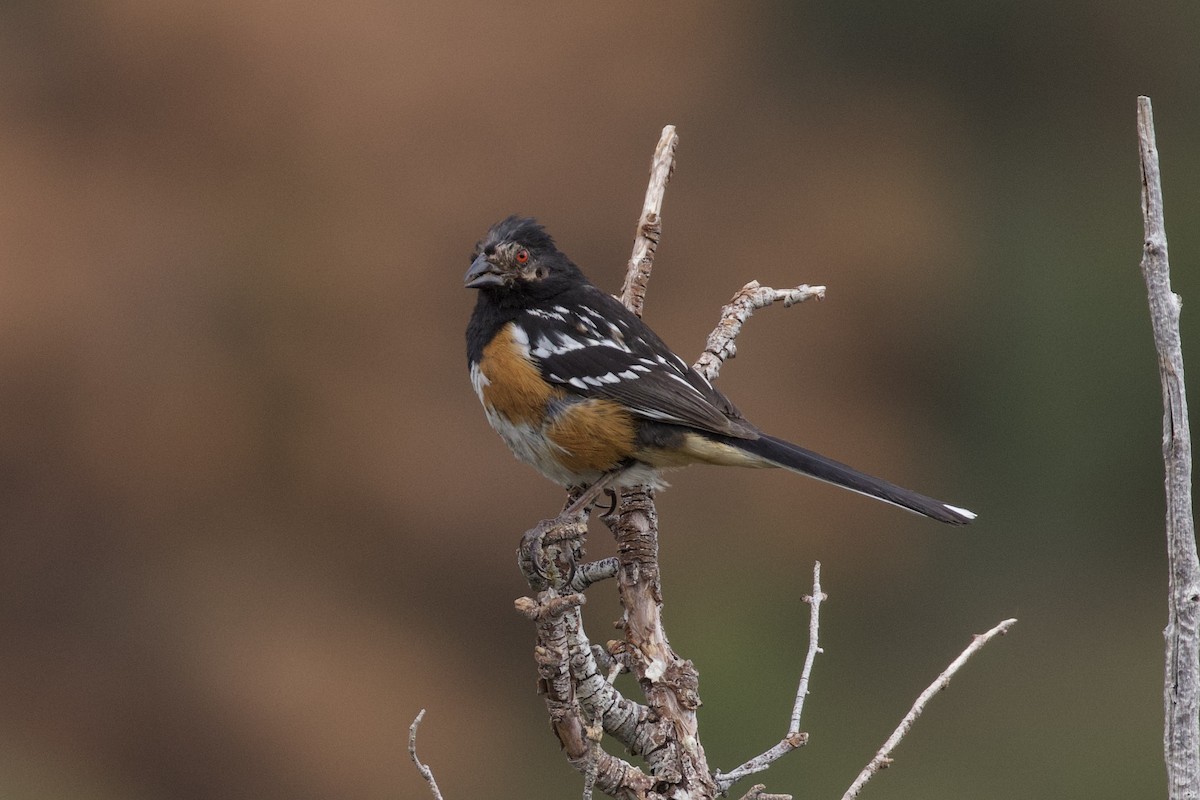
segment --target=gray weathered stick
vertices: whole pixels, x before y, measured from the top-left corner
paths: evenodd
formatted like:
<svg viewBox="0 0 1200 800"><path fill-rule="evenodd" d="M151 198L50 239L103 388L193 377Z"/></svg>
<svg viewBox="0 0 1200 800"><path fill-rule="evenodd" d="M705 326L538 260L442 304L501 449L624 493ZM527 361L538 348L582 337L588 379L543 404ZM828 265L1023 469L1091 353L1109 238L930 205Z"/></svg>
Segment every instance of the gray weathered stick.
<svg viewBox="0 0 1200 800"><path fill-rule="evenodd" d="M420 761L416 752L416 736L418 728L426 712L425 708L421 709L410 726L408 745L410 757L416 766L419 772L429 785L435 800L444 800L430 767Z"/></svg>
<svg viewBox="0 0 1200 800"><path fill-rule="evenodd" d="M1006 633L1009 628L1016 623L1017 619L1009 619L1000 623L984 634L975 636L972 642L938 677L918 698L908 713L875 756L861 772L843 796L842 800L852 800L857 797L867 782L880 770L890 765L892 761L889 755L909 731L932 697L946 687L954 675L970 657L996 636Z"/></svg>
<svg viewBox="0 0 1200 800"><path fill-rule="evenodd" d="M800 731L801 718L805 699L808 693L811 673L816 656L821 650L819 644L819 624L821 603L827 598L820 586L820 561L814 563L813 578L813 593L803 599L810 604L809 644L787 732L778 744L727 773L716 772L714 779L721 792L725 793L736 781L765 770L773 763L784 755L806 744L809 735Z"/></svg>
<svg viewBox="0 0 1200 800"><path fill-rule="evenodd" d="M661 212L667 184L674 170L675 154L679 140L673 125L666 125L663 130L652 160L649 180L642 211L639 218L634 245L619 299L637 315L641 317L647 284L652 270L654 257L661 233Z"/></svg>
<svg viewBox="0 0 1200 800"><path fill-rule="evenodd" d="M692 367L709 381L716 380L723 362L736 356L736 338L745 323L754 312L777 302L783 302L786 308L812 298L824 299L826 287L803 284L794 288L780 290L762 286L756 280L752 280L736 293L722 309L720 320L707 339L705 348Z"/></svg>
<svg viewBox="0 0 1200 800"><path fill-rule="evenodd" d="M1142 180L1141 202L1144 222L1144 244L1141 268L1146 285L1155 345L1157 350L1164 405L1163 454L1165 466L1166 522L1169 568L1169 599L1168 621L1164 634L1166 641L1164 704L1165 716L1164 745L1170 800L1200 798L1200 622L1200 562L1197 555L1191 493L1191 449L1179 324L1181 300L1171 289L1159 164L1150 98L1139 96L1137 122Z"/></svg>
<svg viewBox="0 0 1200 800"><path fill-rule="evenodd" d="M661 620L662 600L658 555L658 520L652 490L644 486L623 491L612 528L617 545L619 597L624 611L621 623L629 657L629 668L645 690L647 704L663 724L647 751L648 766L660 784L670 786L669 796L683 800L700 800L714 797L716 793L699 735L696 711L699 705L698 675L693 663L680 657L671 647ZM673 126L665 126L651 163L650 178L620 299L632 311L640 316L661 230L661 210L665 189L672 172L678 139Z"/></svg>

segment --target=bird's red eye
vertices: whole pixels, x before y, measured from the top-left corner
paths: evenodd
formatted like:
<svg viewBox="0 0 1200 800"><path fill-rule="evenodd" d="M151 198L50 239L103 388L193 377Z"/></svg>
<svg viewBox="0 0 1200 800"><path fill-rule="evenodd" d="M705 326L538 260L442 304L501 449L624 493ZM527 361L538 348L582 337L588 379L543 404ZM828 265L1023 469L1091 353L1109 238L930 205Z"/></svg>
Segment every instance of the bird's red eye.
<svg viewBox="0 0 1200 800"><path fill-rule="evenodd" d="M516 254L515 259L518 264L526 264L529 260L529 252L525 249L520 249Z"/></svg>

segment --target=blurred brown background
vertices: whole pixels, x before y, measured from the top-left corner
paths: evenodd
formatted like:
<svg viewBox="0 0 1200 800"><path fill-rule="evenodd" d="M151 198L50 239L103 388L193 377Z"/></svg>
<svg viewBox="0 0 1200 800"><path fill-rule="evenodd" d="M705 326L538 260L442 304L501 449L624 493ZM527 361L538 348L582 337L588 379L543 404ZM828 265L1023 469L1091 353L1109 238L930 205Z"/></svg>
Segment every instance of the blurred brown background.
<svg viewBox="0 0 1200 800"><path fill-rule="evenodd" d="M466 377L462 333L474 296L460 287L474 240L509 212L535 213L598 284L618 287L659 129L673 122L683 137L646 316L683 354L697 354L721 304L744 282L828 284L826 302L764 312L750 323L720 383L766 429L981 513L974 527L955 531L788 474L691 469L661 498L667 623L674 645L701 668L705 741L712 763L728 769L777 740L784 729L804 649L810 564L820 558L829 597L805 723L813 742L764 776L772 790L838 797L921 690L976 633L1011 615L1020 625L971 663L897 751L898 765L866 791L891 798L1112 797L1161 795L1161 629L1165 620L1159 389L1141 278L1135 95L1154 97L1176 290L1184 295L1185 353L1196 364L1200 249L1200 13L1195 2L919 3L604 4L603 10L556 5L15 0L0 6L0 793L4 798L421 798L427 793L404 753L408 722L427 706L420 746L449 798L573 797L581 784L558 752L534 688L530 627L511 608L524 589L512 558L520 532L557 508L562 493L511 458L486 425ZM606 639L616 606L602 586L587 607L594 637ZM592 536L593 555L612 548L602 526Z"/></svg>

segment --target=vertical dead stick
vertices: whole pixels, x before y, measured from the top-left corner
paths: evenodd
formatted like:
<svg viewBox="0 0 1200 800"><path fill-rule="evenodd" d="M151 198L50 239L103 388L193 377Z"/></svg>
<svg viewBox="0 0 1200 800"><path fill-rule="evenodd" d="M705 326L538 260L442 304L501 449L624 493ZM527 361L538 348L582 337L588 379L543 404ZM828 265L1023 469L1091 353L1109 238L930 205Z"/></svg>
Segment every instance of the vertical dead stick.
<svg viewBox="0 0 1200 800"><path fill-rule="evenodd" d="M711 798L717 795L699 737L696 710L699 706L698 675L692 663L678 656L670 646L661 618L662 595L659 577L658 524L652 490L646 486L622 490L615 524L611 525L617 545L618 591L624 612L622 622L630 669L643 688L653 716L664 723L642 748L651 772L659 783L673 788L665 794L678 798ZM661 209L666 186L672 172L678 139L673 126L666 126L655 150L645 200L620 299L631 310L640 316L661 230Z"/></svg>
<svg viewBox="0 0 1200 800"><path fill-rule="evenodd" d="M667 125L663 130L652 160L650 176L643 207L638 223L633 250L619 300L638 316L642 314L646 289L653 265L654 256L661 233L661 212L666 186L674 170L675 154L679 139L673 125Z"/></svg>
<svg viewBox="0 0 1200 800"><path fill-rule="evenodd" d="M1191 493L1191 449L1179 324L1181 300L1171 289L1160 171L1150 98L1138 97L1137 123L1142 181L1141 202L1144 224L1144 249L1140 266L1146 284L1154 339L1158 356L1164 406L1163 453L1165 467L1166 525L1169 566L1169 612L1165 635L1164 744L1170 799L1200 797L1200 640L1200 565L1197 555Z"/></svg>
<svg viewBox="0 0 1200 800"><path fill-rule="evenodd" d="M419 772L429 785L436 800L444 800L431 769L420 761L416 752L416 738L417 730L425 714L426 709L422 708L410 726L408 745L410 757L416 766Z"/></svg>
<svg viewBox="0 0 1200 800"><path fill-rule="evenodd" d="M976 636L972 642L918 698L910 710L870 763L866 766L843 796L842 800L852 800L857 797L867 782L879 771L892 763L889 755L909 731L928 703L936 693L946 688L953 676L970 657L996 636L1005 633L1018 620L1009 619L1002 622L984 634Z"/></svg>
<svg viewBox="0 0 1200 800"><path fill-rule="evenodd" d="M789 734L794 735L799 733L804 702L809 690L810 677L816 655L821 651L819 644L819 624L821 603L827 598L821 589L820 580L821 563L818 561L814 563L813 576L813 590L811 595L805 598L810 607L809 645L804 664L789 725Z"/></svg>

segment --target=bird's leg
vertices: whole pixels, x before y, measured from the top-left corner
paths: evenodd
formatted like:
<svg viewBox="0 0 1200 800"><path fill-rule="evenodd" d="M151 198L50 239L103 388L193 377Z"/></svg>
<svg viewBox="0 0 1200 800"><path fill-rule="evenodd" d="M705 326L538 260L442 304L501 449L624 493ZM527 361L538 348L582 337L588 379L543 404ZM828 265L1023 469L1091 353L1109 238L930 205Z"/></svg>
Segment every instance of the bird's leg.
<svg viewBox="0 0 1200 800"><path fill-rule="evenodd" d="M567 500L562 511L554 518L542 521L524 534L517 552L519 567L531 586L539 591L551 587L560 588L572 580L577 561L583 557L583 541L587 528L587 513L596 496L603 488L603 479L590 487L569 487Z"/></svg>
<svg viewBox="0 0 1200 800"><path fill-rule="evenodd" d="M613 483L620 475L621 471L615 471L606 474L589 486L560 513L559 518L574 517L586 511Z"/></svg>
<svg viewBox="0 0 1200 800"><path fill-rule="evenodd" d="M619 479L624 470L617 470L606 474L586 488L571 487L565 508L555 518L542 521L524 534L517 552L519 566L532 587L540 590L553 586L558 587L573 580L576 565L584 555L584 539L587 529L587 513L601 495L611 498L611 505L603 512L601 519L608 525L617 511L620 499Z"/></svg>

